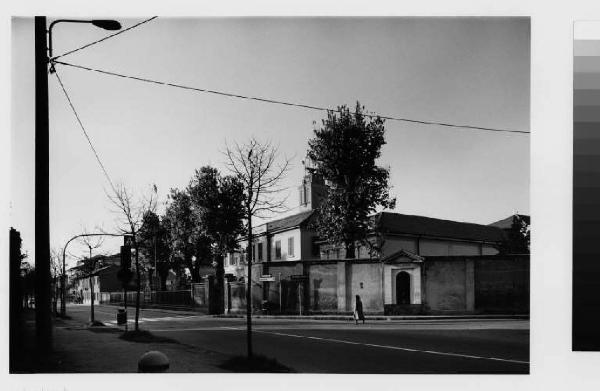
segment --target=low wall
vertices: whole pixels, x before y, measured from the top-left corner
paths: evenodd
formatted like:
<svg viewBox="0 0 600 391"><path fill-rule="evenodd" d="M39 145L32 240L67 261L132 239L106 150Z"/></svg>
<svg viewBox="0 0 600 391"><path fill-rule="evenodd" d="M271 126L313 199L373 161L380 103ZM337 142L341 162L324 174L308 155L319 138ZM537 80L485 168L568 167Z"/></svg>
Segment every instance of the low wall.
<svg viewBox="0 0 600 391"><path fill-rule="evenodd" d="M321 312L336 311L338 307L337 294L337 283L338 275L337 264L317 264L311 266L309 269L308 287L309 291L309 308L311 312Z"/></svg>
<svg viewBox="0 0 600 391"><path fill-rule="evenodd" d="M466 262L464 258L460 258L456 259L447 257L428 257L423 264L422 271L422 299L425 306L423 311L430 312L464 312L468 310L466 305L468 292L466 284Z"/></svg>
<svg viewBox="0 0 600 391"><path fill-rule="evenodd" d="M529 313L530 307L530 279L529 258L525 259L522 257L516 257L512 258L483 259L475 264L475 309L478 312L493 313Z"/></svg>
<svg viewBox="0 0 600 391"><path fill-rule="evenodd" d="M365 313L394 315L411 314L458 314L483 313L525 314L529 312L529 256L495 256L452 256L426 257L421 266L421 304L401 305L384 303L382 278L383 272L381 263L367 260L337 261L274 262L265 269L258 269L262 264L254 265L252 290L253 312L261 312L291 314L306 314L349 313L354 309L355 295L360 295ZM237 282L226 283L226 310L230 313L246 312L246 284ZM274 282L260 282L259 277L263 270L274 277Z"/></svg>
<svg viewBox="0 0 600 391"><path fill-rule="evenodd" d="M494 255L492 256L478 256L426 257L423 266L423 294L424 312L433 314L442 313L482 313L525 314L529 313L530 261L529 255Z"/></svg>

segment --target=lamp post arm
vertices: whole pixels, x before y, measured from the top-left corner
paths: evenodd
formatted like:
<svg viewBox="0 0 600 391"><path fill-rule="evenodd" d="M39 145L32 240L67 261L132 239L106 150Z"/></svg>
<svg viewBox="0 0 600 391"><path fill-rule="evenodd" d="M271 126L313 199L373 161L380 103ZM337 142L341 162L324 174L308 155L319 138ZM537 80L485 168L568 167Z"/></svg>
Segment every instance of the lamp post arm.
<svg viewBox="0 0 600 391"><path fill-rule="evenodd" d="M74 240L82 237L99 236L106 236L119 237L129 235L128 233L119 234L103 233L89 233L87 234L79 234L74 236L67 241L63 249L62 270L62 275L61 282L62 286L61 299L61 315L64 317L66 314L66 259L66 250L69 244ZM52 23L59 22L56 21Z"/></svg>
<svg viewBox="0 0 600 391"><path fill-rule="evenodd" d="M92 23L92 21L90 20L85 20L63 19L59 19L54 21L49 25L48 30L48 50L49 58L52 59L53 57L52 33L52 30L55 24L63 22L74 23Z"/></svg>

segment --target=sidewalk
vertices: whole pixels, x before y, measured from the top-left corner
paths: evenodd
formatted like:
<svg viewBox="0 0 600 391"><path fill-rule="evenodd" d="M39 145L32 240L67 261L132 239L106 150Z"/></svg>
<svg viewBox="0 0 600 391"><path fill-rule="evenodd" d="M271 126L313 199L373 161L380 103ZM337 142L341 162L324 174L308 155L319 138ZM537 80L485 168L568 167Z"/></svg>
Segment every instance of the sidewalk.
<svg viewBox="0 0 600 391"><path fill-rule="evenodd" d="M44 357L36 357L33 348L25 350L20 357L16 358L19 363L15 373L133 373L137 372L137 364L141 355L150 350L158 350L166 354L170 361L170 367L168 372L192 372L196 373L209 372L227 372L218 366L230 357L223 354L174 342L161 342L143 343L126 341L119 338L122 334L122 329L110 327L94 327L90 328L83 324L74 320L54 319L54 351ZM26 314L24 335L26 339L31 342L35 335L34 323L32 314Z"/></svg>
<svg viewBox="0 0 600 391"><path fill-rule="evenodd" d="M411 320L453 320L457 321L464 320L529 320L529 314L478 314L456 315L367 315L365 317L367 321L388 321ZM282 315L271 315L256 313L252 313L252 319L278 319L301 320L327 320L350 321L354 320L352 314L322 314L292 315L288 314ZM147 307L142 309L142 315L144 310L154 310L171 314L194 316L202 316L220 318L246 318L246 312L237 312L228 314L212 315L190 309L176 309L157 306L152 308ZM117 308L122 308L115 304L104 303L103 306L115 307L115 315Z"/></svg>
<svg viewBox="0 0 600 391"><path fill-rule="evenodd" d="M387 321L410 320L454 320L458 321L463 320L506 320L510 319L519 320L528 320L530 315L406 315L398 316L376 315L366 315L365 318L368 321ZM329 320L354 321L353 315L271 315L253 314L251 318L278 319L309 320ZM238 313L234 314L213 315L211 316L222 318L246 318L246 313Z"/></svg>
<svg viewBox="0 0 600 391"><path fill-rule="evenodd" d="M167 313L171 314L191 316L197 315L200 316L206 315L207 316L213 316L207 314L204 312L187 307L179 307L173 308L173 306L157 306L159 305L151 307L142 307L140 308L142 315L144 311L158 311ZM115 312L115 316L118 309L124 306L112 303L103 303L98 306L105 306L109 307L114 308ZM128 306L128 313L135 313L135 306ZM85 306L89 307L89 304L70 304L71 306L78 305Z"/></svg>

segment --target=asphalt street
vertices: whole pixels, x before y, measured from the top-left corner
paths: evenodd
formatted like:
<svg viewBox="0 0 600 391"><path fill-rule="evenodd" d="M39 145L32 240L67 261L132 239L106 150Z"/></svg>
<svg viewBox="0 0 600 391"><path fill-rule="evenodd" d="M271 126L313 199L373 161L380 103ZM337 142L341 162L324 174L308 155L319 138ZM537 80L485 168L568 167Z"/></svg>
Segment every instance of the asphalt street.
<svg viewBox="0 0 600 391"><path fill-rule="evenodd" d="M309 373L511 373L525 374L529 372L529 321L508 319L445 319L374 321L356 325L352 322L335 320L275 319L258 318L253 321L253 344L255 352L273 358L298 372ZM217 318L210 316L155 309L141 309L140 328L161 336L168 337L186 345L231 355L244 355L246 351L246 335L245 318ZM97 305L95 311L96 319L116 328L117 308L113 306ZM68 314L78 320L89 321L89 305L74 305L68 307ZM135 309L129 308L130 329Z"/></svg>

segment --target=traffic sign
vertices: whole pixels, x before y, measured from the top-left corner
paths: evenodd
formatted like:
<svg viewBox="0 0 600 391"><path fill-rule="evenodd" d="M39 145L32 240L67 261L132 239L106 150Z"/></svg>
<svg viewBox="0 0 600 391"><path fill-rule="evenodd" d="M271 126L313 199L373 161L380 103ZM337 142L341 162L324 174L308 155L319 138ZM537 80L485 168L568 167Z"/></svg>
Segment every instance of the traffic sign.
<svg viewBox="0 0 600 391"><path fill-rule="evenodd" d="M122 245L130 247L133 245L133 235L130 235L127 234L123 235L124 240L124 244Z"/></svg>
<svg viewBox="0 0 600 391"><path fill-rule="evenodd" d="M259 279L260 282L274 282L275 280L274 276L273 276L269 274L265 274L267 275L262 275Z"/></svg>
<svg viewBox="0 0 600 391"><path fill-rule="evenodd" d="M123 286L126 286L132 279L134 274L131 270L127 269L120 269L117 273L117 278L122 282Z"/></svg>

